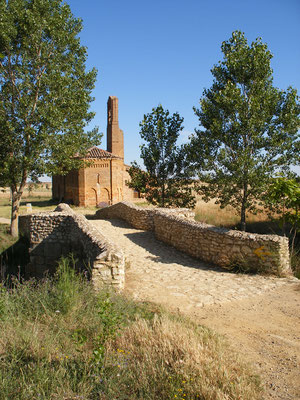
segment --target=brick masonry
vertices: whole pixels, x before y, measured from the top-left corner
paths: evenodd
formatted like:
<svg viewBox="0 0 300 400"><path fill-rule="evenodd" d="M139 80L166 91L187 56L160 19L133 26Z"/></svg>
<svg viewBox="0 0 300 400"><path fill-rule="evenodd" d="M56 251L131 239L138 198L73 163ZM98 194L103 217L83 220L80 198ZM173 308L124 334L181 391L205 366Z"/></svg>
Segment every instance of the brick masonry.
<svg viewBox="0 0 300 400"><path fill-rule="evenodd" d="M52 198L59 201L64 201L79 206L96 206L106 204L114 204L123 200L127 200L131 201L138 196L137 192L127 186L126 182L130 180L130 176L128 172L129 166L124 163L124 139L123 131L119 128L118 113L118 99L114 96L110 96L107 105L107 151L98 148L94 146L88 150L86 157L87 165L77 170L73 170L64 176L57 175L52 177Z"/></svg>

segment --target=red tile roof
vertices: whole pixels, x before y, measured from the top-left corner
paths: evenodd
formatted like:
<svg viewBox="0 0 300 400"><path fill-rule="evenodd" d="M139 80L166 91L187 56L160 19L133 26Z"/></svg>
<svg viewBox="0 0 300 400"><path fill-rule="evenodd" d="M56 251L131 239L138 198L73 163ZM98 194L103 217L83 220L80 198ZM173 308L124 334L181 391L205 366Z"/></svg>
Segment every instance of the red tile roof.
<svg viewBox="0 0 300 400"><path fill-rule="evenodd" d="M105 150L99 148L95 146L94 146L89 149L88 150L87 155L84 157L86 158L99 159L117 159L121 158Z"/></svg>

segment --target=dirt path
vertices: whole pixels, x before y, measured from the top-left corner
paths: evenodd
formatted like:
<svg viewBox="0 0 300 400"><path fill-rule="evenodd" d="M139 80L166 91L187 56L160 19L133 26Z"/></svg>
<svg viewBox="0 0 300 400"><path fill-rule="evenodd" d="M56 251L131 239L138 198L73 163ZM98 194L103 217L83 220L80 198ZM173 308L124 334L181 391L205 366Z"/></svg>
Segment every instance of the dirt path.
<svg viewBox="0 0 300 400"><path fill-rule="evenodd" d="M267 390L266 399L278 399L291 400L300 399L300 285L286 285L282 287L256 297L232 302L226 305L205 307L195 315L204 325L208 326L225 335L234 348L255 365L265 381Z"/></svg>
<svg viewBox="0 0 300 400"><path fill-rule="evenodd" d="M247 360L256 366L265 382L267 392L265 399L300 400L300 282L295 279L282 279L260 276L236 275L217 268L213 268L180 252L156 240L153 233L134 229L124 222L115 220L109 221L90 221L102 232L124 250L130 266L126 273L126 291L137 299L154 301L190 315L201 323L214 329L225 336L233 347Z"/></svg>

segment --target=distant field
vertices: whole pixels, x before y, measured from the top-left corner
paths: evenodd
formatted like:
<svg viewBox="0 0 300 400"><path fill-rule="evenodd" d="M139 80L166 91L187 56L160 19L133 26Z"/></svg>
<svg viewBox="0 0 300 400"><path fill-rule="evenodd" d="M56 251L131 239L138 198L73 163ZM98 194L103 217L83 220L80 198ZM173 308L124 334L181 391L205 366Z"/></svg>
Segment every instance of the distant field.
<svg viewBox="0 0 300 400"><path fill-rule="evenodd" d="M198 221L217 226L232 227L238 227L240 217L232 207L228 206L222 209L212 200L207 203L200 199L198 199L195 209L195 219ZM25 214L27 211L26 204L31 203L33 211L37 212L53 210L58 202L52 201L52 195L51 190L44 187L39 187L29 193L28 189L26 187L21 203L20 214ZM278 230L279 227L270 222L266 212L261 212L256 215L252 214L247 214L247 220L248 228L253 232L257 231L259 233L275 233L274 229ZM0 187L0 217L5 218L10 218L11 207L9 190L6 190L4 194ZM75 210L83 214L91 214L97 211L97 207L80 207L70 206ZM138 199L135 203L139 206L144 207L152 206L143 199Z"/></svg>
<svg viewBox="0 0 300 400"><path fill-rule="evenodd" d="M219 226L230 227L238 225L240 221L240 217L233 207L229 206L222 209L220 207L213 199L207 203L202 200L198 199L195 209L195 219L198 221L204 222L208 224ZM269 218L266 212L262 211L256 214L247 213L247 223L251 224L254 223L259 223L268 222Z"/></svg>
<svg viewBox="0 0 300 400"><path fill-rule="evenodd" d="M31 196L25 196L22 198L21 205L19 211L20 216L27 213L27 209L26 204L29 203L31 204L33 212L39 212L50 211L54 210L57 205L57 202L52 200L50 195L46 195L42 196L35 193ZM11 216L11 203L8 197L0 197L0 217L9 219ZM98 207L79 207L71 206L75 211L86 215L95 213Z"/></svg>
<svg viewBox="0 0 300 400"><path fill-rule="evenodd" d="M39 196L46 197L51 197L52 195L52 186L51 182L46 182L48 183L43 183L36 185L38 186L33 187L27 184L24 190L24 197L41 197ZM10 189L7 187L0 187L0 198L10 198Z"/></svg>
<svg viewBox="0 0 300 400"><path fill-rule="evenodd" d="M37 212L53 210L56 203L52 202L51 197L43 195L45 196L37 196L23 197L21 203L19 214L26 214L27 210L26 203L32 203L32 209ZM5 218L10 218L11 214L11 203L9 198L0 198L0 217Z"/></svg>
<svg viewBox="0 0 300 400"><path fill-rule="evenodd" d="M28 185L25 187L24 193L22 197L21 204L19 212L20 215L27 213L27 209L26 204L31 203L33 212L37 212L50 211L55 209L57 202L52 200L52 186L51 181L47 183L42 183L32 188ZM11 214L10 189L8 188L0 188L0 217L5 218L10 218ZM95 207L80 207L70 206L75 210L83 214L92 214L96 212L97 208Z"/></svg>

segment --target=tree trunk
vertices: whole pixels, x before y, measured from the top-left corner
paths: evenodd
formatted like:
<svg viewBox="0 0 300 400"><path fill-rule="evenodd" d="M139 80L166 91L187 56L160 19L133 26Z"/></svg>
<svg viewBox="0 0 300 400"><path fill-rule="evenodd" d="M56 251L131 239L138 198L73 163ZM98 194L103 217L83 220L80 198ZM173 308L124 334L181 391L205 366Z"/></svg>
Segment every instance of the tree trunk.
<svg viewBox="0 0 300 400"><path fill-rule="evenodd" d="M241 213L240 229L245 232L246 230L246 209L247 191L247 185L248 184L244 183L243 196L242 200Z"/></svg>
<svg viewBox="0 0 300 400"><path fill-rule="evenodd" d="M24 188L25 188L27 177L27 171L24 171L23 174L21 183L19 188L18 190L16 185L12 185L11 188L12 201L11 216L11 222L10 233L13 237L17 237L18 235L18 216L21 197L22 197Z"/></svg>
<svg viewBox="0 0 300 400"><path fill-rule="evenodd" d="M245 204L242 204L241 215L240 229L245 232L246 230L246 211L244 205Z"/></svg>
<svg viewBox="0 0 300 400"><path fill-rule="evenodd" d="M18 218L19 208L20 204L21 194L15 190L12 189L12 201L11 216L11 220L10 233L13 237L17 237L18 235Z"/></svg>
<svg viewBox="0 0 300 400"><path fill-rule="evenodd" d="M283 208L282 215L283 215L282 220L282 236L284 236L285 238L286 234L286 215L285 200L283 204Z"/></svg>

